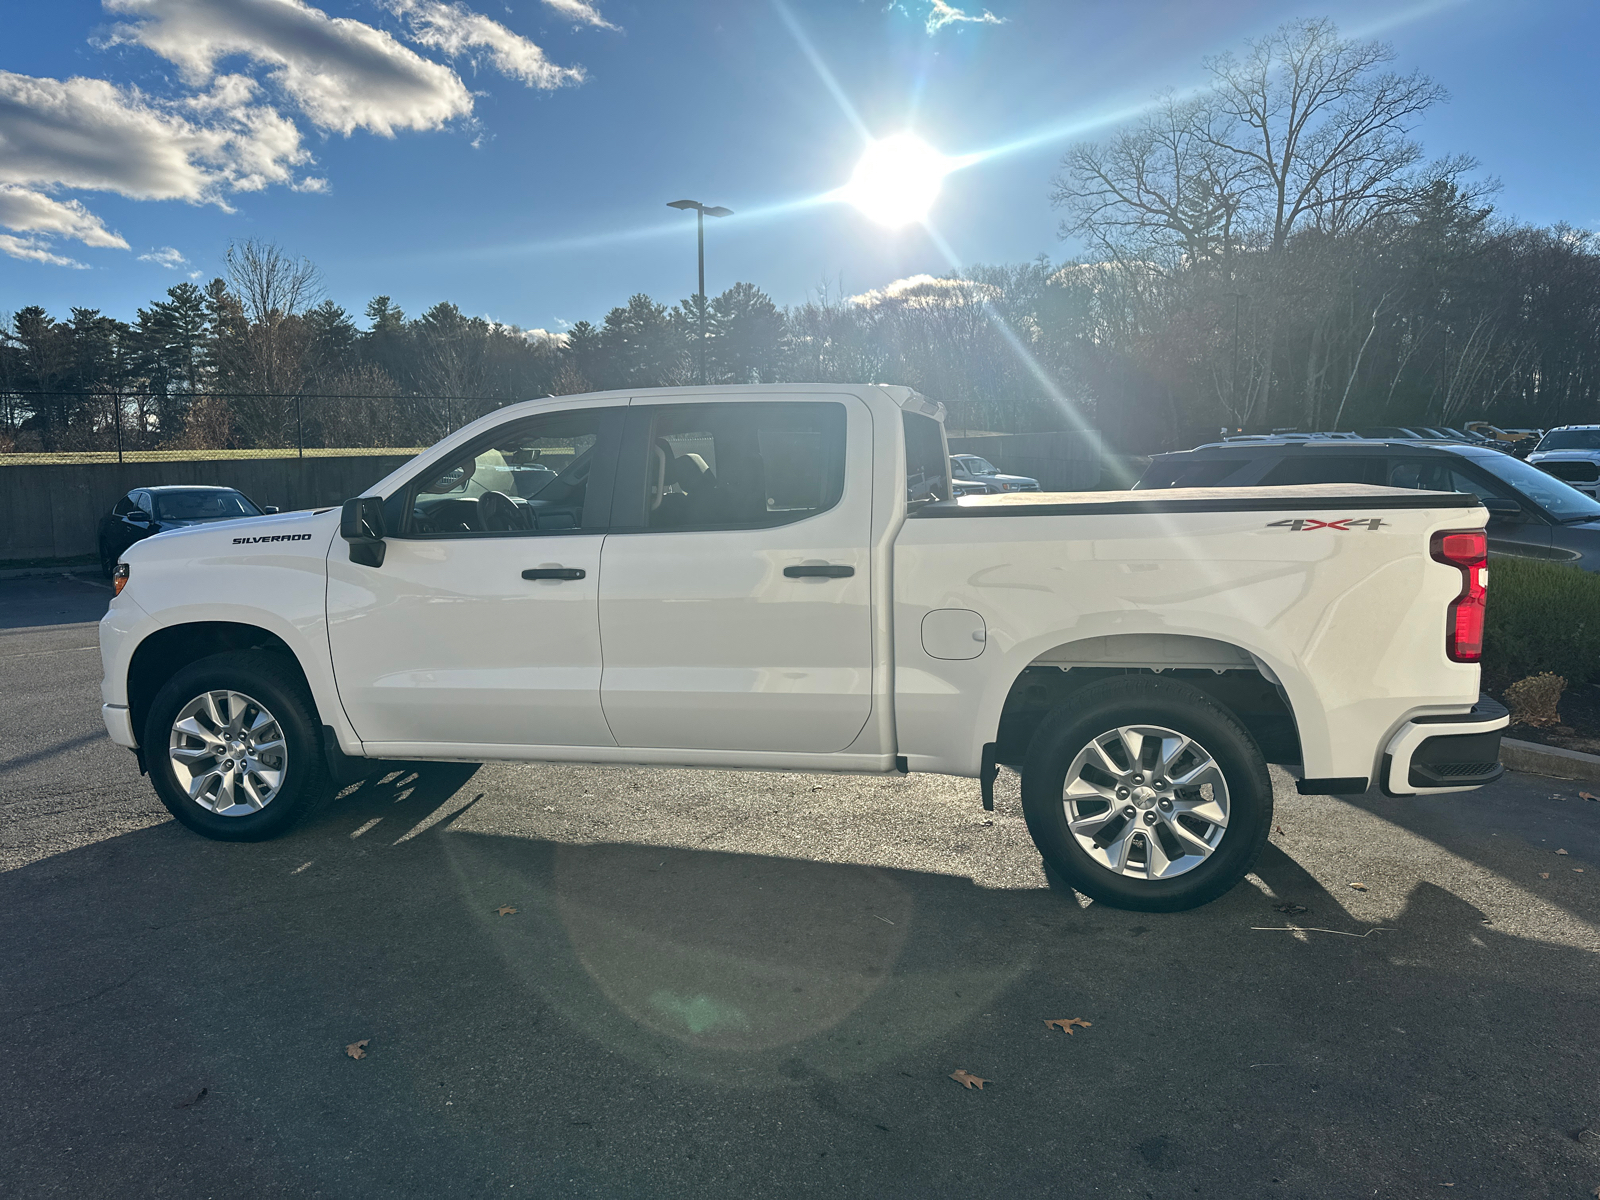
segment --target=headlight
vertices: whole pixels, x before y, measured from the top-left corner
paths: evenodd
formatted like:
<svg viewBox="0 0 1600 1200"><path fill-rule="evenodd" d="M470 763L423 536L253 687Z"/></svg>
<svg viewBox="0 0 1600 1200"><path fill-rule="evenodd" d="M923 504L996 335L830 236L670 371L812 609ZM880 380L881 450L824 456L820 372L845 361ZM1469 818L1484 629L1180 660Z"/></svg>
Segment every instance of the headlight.
<svg viewBox="0 0 1600 1200"><path fill-rule="evenodd" d="M1014 490L1014 485L1006 483L1002 483L1000 486L1003 492L1008 492Z"/></svg>
<svg viewBox="0 0 1600 1200"><path fill-rule="evenodd" d="M129 579L130 569L128 563L118 562L115 567L112 574L114 596L119 595L126 585Z"/></svg>

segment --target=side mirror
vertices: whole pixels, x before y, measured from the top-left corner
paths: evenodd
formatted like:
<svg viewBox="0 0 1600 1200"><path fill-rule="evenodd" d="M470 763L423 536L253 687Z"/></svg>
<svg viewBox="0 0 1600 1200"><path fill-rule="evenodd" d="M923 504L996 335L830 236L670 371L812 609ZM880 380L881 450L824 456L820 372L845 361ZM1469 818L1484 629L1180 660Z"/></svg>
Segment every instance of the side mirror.
<svg viewBox="0 0 1600 1200"><path fill-rule="evenodd" d="M1482 498L1481 504L1492 516L1520 516L1523 512L1523 506L1514 499L1495 497Z"/></svg>
<svg viewBox="0 0 1600 1200"><path fill-rule="evenodd" d="M262 507L262 510L265 515L270 515L279 513L282 510L277 506L266 505Z"/></svg>
<svg viewBox="0 0 1600 1200"><path fill-rule="evenodd" d="M352 562L376 568L383 564L386 552L386 535L382 497L368 496L347 500L342 507L340 534L350 545L349 557Z"/></svg>

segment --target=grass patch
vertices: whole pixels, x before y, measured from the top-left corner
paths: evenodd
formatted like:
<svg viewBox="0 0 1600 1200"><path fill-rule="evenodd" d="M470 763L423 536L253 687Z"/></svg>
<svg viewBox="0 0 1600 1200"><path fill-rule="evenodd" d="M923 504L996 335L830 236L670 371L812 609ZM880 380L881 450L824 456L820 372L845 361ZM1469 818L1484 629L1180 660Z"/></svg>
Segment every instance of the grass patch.
<svg viewBox="0 0 1600 1200"><path fill-rule="evenodd" d="M279 449L231 450L181 450L125 451L122 457L123 463L136 463L297 458L302 456L295 448ZM75 465L114 464L119 460L115 451L84 451L78 452L0 454L0 466L41 465ZM413 456L421 452L423 447L397 448L331 448L305 449L304 458L324 458L378 456Z"/></svg>

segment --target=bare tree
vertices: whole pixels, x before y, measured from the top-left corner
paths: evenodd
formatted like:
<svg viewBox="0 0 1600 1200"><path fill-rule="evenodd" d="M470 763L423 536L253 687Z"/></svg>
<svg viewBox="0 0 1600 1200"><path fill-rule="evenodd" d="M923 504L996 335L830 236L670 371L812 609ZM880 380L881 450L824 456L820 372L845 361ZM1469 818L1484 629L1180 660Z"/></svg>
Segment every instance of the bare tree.
<svg viewBox="0 0 1600 1200"><path fill-rule="evenodd" d="M1224 258L1237 243L1240 212L1249 183L1250 164L1237 155L1219 152L1214 125L1218 107L1206 97L1180 99L1170 92L1160 96L1151 109L1104 144L1082 143L1071 148L1063 161L1063 171L1053 182L1053 202L1069 214L1062 224L1063 237L1083 237L1107 261L1143 261L1170 269Z"/></svg>
<svg viewBox="0 0 1600 1200"><path fill-rule="evenodd" d="M287 444L296 432L296 397L304 386L307 334L300 316L323 295L319 272L308 259L294 259L275 244L253 239L230 245L224 257L229 288L240 309L245 328L237 346L242 370L236 371L237 409L244 436L263 445Z"/></svg>
<svg viewBox="0 0 1600 1200"><path fill-rule="evenodd" d="M1342 39L1332 21L1323 19L1288 22L1266 38L1248 42L1243 58L1227 53L1205 61L1213 80L1204 104L1208 119L1203 135L1216 152L1249 165L1249 203L1272 249L1280 250L1302 219L1330 212L1353 214L1406 202L1416 185L1409 172L1422 160L1422 148L1409 135L1426 109L1448 97L1443 87L1419 72L1403 76L1382 69L1396 57L1388 43Z"/></svg>

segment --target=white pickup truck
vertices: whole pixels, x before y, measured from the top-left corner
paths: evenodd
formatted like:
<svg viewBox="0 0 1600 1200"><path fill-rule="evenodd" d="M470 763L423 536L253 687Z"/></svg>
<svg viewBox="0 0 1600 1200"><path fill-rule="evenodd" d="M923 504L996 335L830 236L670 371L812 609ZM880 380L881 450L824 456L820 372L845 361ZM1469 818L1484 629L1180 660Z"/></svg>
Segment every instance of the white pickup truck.
<svg viewBox="0 0 1600 1200"><path fill-rule="evenodd" d="M1496 778L1504 710L1479 695L1486 515L1475 496L1358 486L1003 495L953 500L941 408L903 386L775 385L600 394L515 404L463 427L339 510L288 513L169 532L133 545L117 568L117 594L101 624L104 718L113 741L133 749L174 816L206 837L249 841L275 835L363 760L560 761L844 772L934 772L980 779L986 804L1000 763L1021 771L1023 810L1051 881L1113 905L1150 910L1185 909L1219 896L1248 872L1271 828L1270 762L1288 766L1305 794L1427 794L1468 790Z"/></svg>

